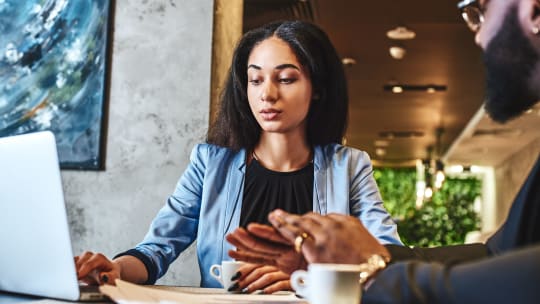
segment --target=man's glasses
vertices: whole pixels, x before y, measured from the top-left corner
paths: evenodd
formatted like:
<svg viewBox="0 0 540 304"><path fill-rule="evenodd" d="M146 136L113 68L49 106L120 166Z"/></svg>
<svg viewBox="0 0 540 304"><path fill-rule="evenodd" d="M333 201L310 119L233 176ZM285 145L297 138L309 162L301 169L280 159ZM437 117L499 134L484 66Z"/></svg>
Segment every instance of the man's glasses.
<svg viewBox="0 0 540 304"><path fill-rule="evenodd" d="M462 16L469 28L474 32L478 32L481 26L484 21L484 16L483 12L478 3L477 0L464 0L456 4L461 11Z"/></svg>

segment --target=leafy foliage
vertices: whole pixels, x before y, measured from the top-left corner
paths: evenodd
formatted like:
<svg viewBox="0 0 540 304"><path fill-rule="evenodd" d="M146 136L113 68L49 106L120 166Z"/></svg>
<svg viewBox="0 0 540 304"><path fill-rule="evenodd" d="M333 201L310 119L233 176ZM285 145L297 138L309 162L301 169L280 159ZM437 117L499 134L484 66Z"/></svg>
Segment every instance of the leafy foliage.
<svg viewBox="0 0 540 304"><path fill-rule="evenodd" d="M416 171L412 169L397 169L382 168L374 170L374 175L387 209L397 222L401 239L407 245L426 247L443 245L460 244L464 242L467 232L477 230L480 225L480 220L474 209L474 201L481 193L481 181L473 177L459 178L447 178L440 190L435 192L431 200L424 203L421 208L416 209Z"/></svg>

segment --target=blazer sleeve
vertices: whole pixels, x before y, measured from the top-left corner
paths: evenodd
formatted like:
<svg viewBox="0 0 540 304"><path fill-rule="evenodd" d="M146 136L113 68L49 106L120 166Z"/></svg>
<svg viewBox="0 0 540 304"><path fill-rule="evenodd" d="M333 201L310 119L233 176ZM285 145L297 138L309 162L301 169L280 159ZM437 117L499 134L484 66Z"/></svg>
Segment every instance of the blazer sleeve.
<svg viewBox="0 0 540 304"><path fill-rule="evenodd" d="M391 265L379 273L362 297L362 303L522 303L538 303L540 296L540 289L538 285L540 278L540 247L539 245L509 252L503 255L485 258L474 262L459 264L446 265L439 263L430 263L418 261L399 262Z"/></svg>
<svg viewBox="0 0 540 304"><path fill-rule="evenodd" d="M159 278L165 274L169 266L196 238L200 212L201 196L203 189L203 183L208 152L207 145L201 144L193 148L190 158L190 163L179 180L175 190L153 220L144 240L127 253L140 259L146 266L148 273L148 279L146 284L153 284Z"/></svg>
<svg viewBox="0 0 540 304"><path fill-rule="evenodd" d="M450 246L427 248L422 248L394 245L384 245L390 253L392 258L391 264L392 263L403 261L415 260L427 262L436 262L444 264L451 264L467 262L487 257L488 255L488 250L486 245L481 243L476 243L474 244L456 245Z"/></svg>
<svg viewBox="0 0 540 304"><path fill-rule="evenodd" d="M351 215L359 218L370 233L383 244L390 244L403 245L398 235L397 226L385 208L384 209L382 198L373 175L373 170L370 158L368 154L362 151L354 149L349 149L351 155L349 165L349 175L351 176L350 185L350 192L349 203Z"/></svg>

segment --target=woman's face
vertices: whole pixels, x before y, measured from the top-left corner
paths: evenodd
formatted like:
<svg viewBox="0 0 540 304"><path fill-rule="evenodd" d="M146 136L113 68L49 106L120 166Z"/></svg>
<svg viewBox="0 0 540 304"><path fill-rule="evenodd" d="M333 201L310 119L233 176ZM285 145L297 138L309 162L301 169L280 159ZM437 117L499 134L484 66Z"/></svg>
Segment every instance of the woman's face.
<svg viewBox="0 0 540 304"><path fill-rule="evenodd" d="M312 97L312 86L308 73L300 63L287 43L277 37L270 37L254 47L248 59L247 78L247 94L251 110L257 121L264 132L288 133L300 130L305 133L306 120Z"/></svg>

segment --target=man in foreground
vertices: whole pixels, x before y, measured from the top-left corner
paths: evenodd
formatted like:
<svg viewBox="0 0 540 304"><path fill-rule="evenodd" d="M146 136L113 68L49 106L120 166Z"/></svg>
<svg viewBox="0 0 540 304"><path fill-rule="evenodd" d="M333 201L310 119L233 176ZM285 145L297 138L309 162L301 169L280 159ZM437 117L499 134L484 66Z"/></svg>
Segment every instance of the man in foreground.
<svg viewBox="0 0 540 304"><path fill-rule="evenodd" d="M311 213L303 216L292 215L279 210L270 213L269 219L273 226L255 225L248 226L248 230L238 229L226 238L238 249L229 253L234 258L252 262L276 265L286 272L291 272L305 263L348 263L365 265L367 278L364 288L363 302L368 303L537 303L540 298L540 158L535 164L512 206L506 222L485 244L418 249L396 246L381 246L367 231L359 221L351 217L340 215L323 216ZM487 75L486 110L495 121L504 122L521 114L540 100L540 0L498 0L484 1L466 0L458 3L465 20L471 29L476 32L476 42L483 49Z"/></svg>

